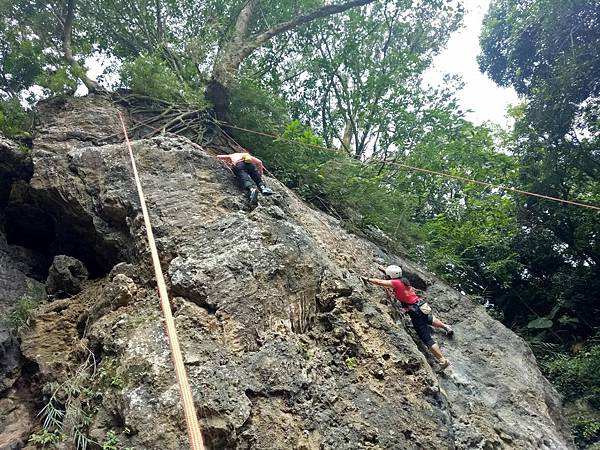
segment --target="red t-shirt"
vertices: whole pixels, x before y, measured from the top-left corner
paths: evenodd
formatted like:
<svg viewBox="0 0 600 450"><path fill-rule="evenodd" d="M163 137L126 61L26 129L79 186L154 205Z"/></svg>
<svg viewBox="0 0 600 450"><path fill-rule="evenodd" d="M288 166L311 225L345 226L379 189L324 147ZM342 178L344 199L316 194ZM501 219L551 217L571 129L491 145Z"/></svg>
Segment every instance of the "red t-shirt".
<svg viewBox="0 0 600 450"><path fill-rule="evenodd" d="M392 288L394 292L395 298L404 304L408 304L410 305L418 303L419 299L413 288L406 285L399 279L392 279Z"/></svg>

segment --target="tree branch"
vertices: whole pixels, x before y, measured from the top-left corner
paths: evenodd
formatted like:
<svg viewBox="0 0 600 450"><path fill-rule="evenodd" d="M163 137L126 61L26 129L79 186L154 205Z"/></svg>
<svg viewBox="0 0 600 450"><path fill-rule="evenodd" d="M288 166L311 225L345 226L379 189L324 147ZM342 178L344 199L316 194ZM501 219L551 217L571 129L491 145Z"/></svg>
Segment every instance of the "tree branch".
<svg viewBox="0 0 600 450"><path fill-rule="evenodd" d="M353 8L363 6L376 0L352 0L345 3L334 5L328 5L318 8L303 15L297 17L289 21L278 24L274 26L270 29L256 36L241 49L241 61L248 56L255 50L277 35L284 33L296 27L313 21L319 18L325 17L337 14Z"/></svg>
<svg viewBox="0 0 600 450"><path fill-rule="evenodd" d="M163 19L162 18L161 4L160 0L155 0L156 18L157 33L158 41L159 43L163 43L164 35Z"/></svg>

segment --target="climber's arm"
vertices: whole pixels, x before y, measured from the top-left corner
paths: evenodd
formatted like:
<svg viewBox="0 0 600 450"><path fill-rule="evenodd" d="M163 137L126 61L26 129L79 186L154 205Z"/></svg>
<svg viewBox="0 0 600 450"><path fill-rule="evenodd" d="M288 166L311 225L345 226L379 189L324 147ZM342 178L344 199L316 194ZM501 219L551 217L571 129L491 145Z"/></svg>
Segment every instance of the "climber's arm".
<svg viewBox="0 0 600 450"><path fill-rule="evenodd" d="M264 173L264 167L263 162L259 159L255 157L251 157L253 162L256 166L258 170L261 175Z"/></svg>
<svg viewBox="0 0 600 450"><path fill-rule="evenodd" d="M391 280L386 280L374 278L363 278L366 282L387 288L391 288L394 286L393 285Z"/></svg>

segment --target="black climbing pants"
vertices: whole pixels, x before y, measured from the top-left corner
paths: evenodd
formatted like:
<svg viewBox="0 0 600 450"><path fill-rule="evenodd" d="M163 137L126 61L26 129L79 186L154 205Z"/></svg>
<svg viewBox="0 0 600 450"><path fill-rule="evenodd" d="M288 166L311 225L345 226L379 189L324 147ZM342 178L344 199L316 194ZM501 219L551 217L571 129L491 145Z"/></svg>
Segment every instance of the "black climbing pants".
<svg viewBox="0 0 600 450"><path fill-rule="evenodd" d="M435 343L431 335L431 331L430 326L433 320L433 316L424 314L417 306L413 306L408 312L408 316L409 315L413 324L414 328L422 342L429 348Z"/></svg>
<svg viewBox="0 0 600 450"><path fill-rule="evenodd" d="M257 167L253 163L245 162L241 162L231 167L236 177L240 184L243 189L249 189L252 185L252 180L259 187L262 183L262 179L261 175L258 171Z"/></svg>

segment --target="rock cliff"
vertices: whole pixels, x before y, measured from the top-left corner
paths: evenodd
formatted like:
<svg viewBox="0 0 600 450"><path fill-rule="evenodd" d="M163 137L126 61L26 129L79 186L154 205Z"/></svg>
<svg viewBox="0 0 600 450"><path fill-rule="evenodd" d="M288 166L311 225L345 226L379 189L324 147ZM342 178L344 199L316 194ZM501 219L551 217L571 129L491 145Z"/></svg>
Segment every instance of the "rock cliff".
<svg viewBox="0 0 600 450"><path fill-rule="evenodd" d="M368 241L344 231L336 220L308 206L275 179L268 180L277 193L250 211L228 170L208 151L180 136L164 135L133 143L174 310L176 325L208 449L572 449L558 395L540 373L527 343L488 315L484 308L413 264ZM40 104L33 148L28 156L7 140L0 141L0 307L5 318L21 297L44 298L18 341L1 329L0 448L21 449L49 412L58 411L66 433L87 436L90 449L112 440L122 448L174 450L189 448L177 389L151 271L139 206L114 104L104 97L85 97ZM380 288L363 286L357 274L375 274L374 266L391 262L401 264L440 317L454 326L456 338L435 337L453 365L441 375L409 326L397 317ZM60 269L77 278L77 288L45 300L46 278L56 287ZM71 448L67 437L58 448Z"/></svg>

